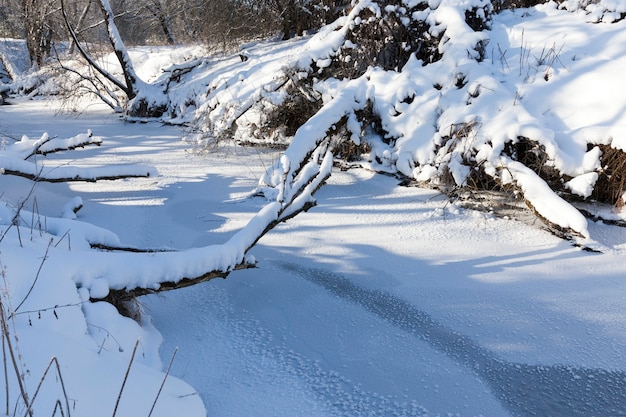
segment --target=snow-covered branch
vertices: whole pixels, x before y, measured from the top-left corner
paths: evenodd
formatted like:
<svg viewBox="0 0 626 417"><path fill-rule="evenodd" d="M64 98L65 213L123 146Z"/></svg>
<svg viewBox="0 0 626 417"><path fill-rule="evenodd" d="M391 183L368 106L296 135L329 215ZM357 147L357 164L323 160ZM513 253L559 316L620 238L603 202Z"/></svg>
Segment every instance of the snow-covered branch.
<svg viewBox="0 0 626 417"><path fill-rule="evenodd" d="M65 1L61 0L61 8L65 23L69 33L75 45L79 51L82 57L86 60L89 65L104 77L113 84L128 95L133 93L131 87L123 82L99 65L89 52L83 47L74 28L70 22L66 10Z"/></svg>
<svg viewBox="0 0 626 417"><path fill-rule="evenodd" d="M5 224L10 228L36 230L53 236L51 245L55 248L66 238L71 240L71 249L63 255L72 258L69 274L85 293L85 300L104 300L119 306L139 295L185 287L219 277L224 278L233 271L254 266L255 260L247 254L262 237L278 225L315 205L314 195L330 175L333 164L331 140L327 132L335 121L351 108L337 109L344 101L338 100L336 105L329 105L326 117L320 116L301 129L299 135L308 138L287 150L275 168L284 172L280 182L272 184L264 183L253 195L263 194L269 201L244 227L223 244L177 252L163 249L146 250L126 246L111 232L74 219L73 213L82 205L82 201L70 201L65 210L64 218L47 217L25 211L23 206L15 208L7 207L0 209L0 224ZM39 154L91 144L100 144L101 140L89 132L69 139L51 139L46 135L37 141L26 138L7 146L0 156L0 164L6 173L23 176L38 181L61 181L97 179L136 175L153 175L153 171L146 167L136 166L81 169L67 166L48 168L23 159Z"/></svg>
<svg viewBox="0 0 626 417"><path fill-rule="evenodd" d="M0 153L0 171L5 175L11 175L23 177L35 181L56 182L112 180L135 177L148 177L157 175L155 169L151 167L139 165L126 165L101 167L57 166L49 166L34 158L37 155L43 155L95 145L99 146L102 142L101 138L93 135L90 130L86 133L77 135L73 137L64 139L56 138L51 138L45 132L40 139L34 140L25 136L19 141L10 144L4 139Z"/></svg>
<svg viewBox="0 0 626 417"><path fill-rule="evenodd" d="M361 145L363 165L450 192L470 186L525 196L534 213L547 224L560 226L570 235L587 236L586 220L573 204L581 199L594 198L621 208L623 188L617 176L602 168L615 150L626 159L623 132L606 125L602 118L577 122L560 118L577 111L556 99L546 101L537 97L560 97L572 93L564 86L578 76L587 79L589 70L577 57L597 48L591 38L588 45L550 43L540 38L529 38L521 25L514 28L492 27L494 13L502 10L502 4L487 0L397 1L362 0L355 2L349 13L312 36L293 43L279 60L278 48L249 49L247 61L213 69L197 69L188 76L196 81L203 72L211 82L204 100L196 112L196 129L211 139L225 137L248 142L291 144L289 151L307 149L313 137L324 136L326 127L311 122L330 115L330 107L345 109L333 117L337 143ZM535 6L537 10L548 15L551 21L571 20L583 25L598 21L622 25L623 7L612 1L601 1L594 4L573 0ZM276 184L290 174L286 164L273 170L267 183ZM314 126L311 135L293 134L292 124L300 120L304 130ZM550 205L536 200L556 202L563 216L554 215ZM579 99L591 103L604 102L601 97ZM623 85L623 80L610 73L613 83ZM293 166L298 157L285 160ZM569 12L578 10L586 12L578 15ZM602 187L619 191L603 192ZM536 10L530 9L529 22ZM358 79L359 87L350 87Z"/></svg>
<svg viewBox="0 0 626 417"><path fill-rule="evenodd" d="M315 205L314 194L330 175L333 158L332 153L328 148L328 141L323 141L303 165L302 169L296 170L294 174L302 184L296 192L290 193L289 198L281 201L275 199L262 208L245 226L222 245L216 245L179 252L133 253L100 253L97 259L105 268L96 279L86 273L78 274L76 280L78 287L89 289L89 297L92 301L103 300L119 306L129 300L141 295L187 287L216 278L225 278L233 271L254 267L256 262L248 253L264 235L280 224ZM285 188L285 182L278 187Z"/></svg>

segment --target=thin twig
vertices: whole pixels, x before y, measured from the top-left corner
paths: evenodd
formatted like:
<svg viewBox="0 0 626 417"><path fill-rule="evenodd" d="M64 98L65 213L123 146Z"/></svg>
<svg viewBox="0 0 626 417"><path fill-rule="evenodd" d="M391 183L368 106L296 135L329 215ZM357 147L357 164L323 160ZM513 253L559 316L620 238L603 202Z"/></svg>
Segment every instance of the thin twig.
<svg viewBox="0 0 626 417"><path fill-rule="evenodd" d="M102 343L98 352L98 354L100 354L106 340L109 336L117 343L119 352L123 352L124 351L121 344L119 342L108 330L100 326L89 323L86 325L94 327L99 330L104 331L107 335L105 339Z"/></svg>
<svg viewBox="0 0 626 417"><path fill-rule="evenodd" d="M54 417L56 414L57 408L60 412L62 417L65 417L65 414L63 413L63 409L59 399L57 399L56 403L55 401L55 406L53 410L52 417ZM69 408L68 410L68 417L69 417Z"/></svg>
<svg viewBox="0 0 626 417"><path fill-rule="evenodd" d="M46 368L41 377L34 394L31 400L29 407L26 412L25 415L32 411L32 407L43 383L49 371L53 364L55 365L57 372L57 376L58 376L66 403L66 407L68 415L70 417L70 413L69 402L61 372L59 364L57 358L53 356L49 362ZM60 404L60 400L57 399L57 405L59 405L62 415L64 415ZM56 413L57 406L56 405L53 414Z"/></svg>
<svg viewBox="0 0 626 417"><path fill-rule="evenodd" d="M151 417L152 414L158 400L166 381L169 374L175 357L178 349L177 346L174 351L170 360L169 364L162 382L155 398L149 413L147 417Z"/></svg>
<svg viewBox="0 0 626 417"><path fill-rule="evenodd" d="M59 380L63 393L66 404L67 413L68 417L70 417L70 412L69 399L66 390L60 367L60 364L59 364L57 359L55 357L55 365L57 369L57 372ZM62 407L61 410L62 415L62 411Z"/></svg>
<svg viewBox="0 0 626 417"><path fill-rule="evenodd" d="M12 362L13 367L16 374L17 379L21 395L25 405L29 411L27 414L31 417L33 417L33 413L30 409L30 403L27 391L24 384L23 377L20 372L19 366L17 360L15 356L15 351L11 342L9 335L9 331L6 318L4 311L4 305L0 299L0 324L2 332L7 345Z"/></svg>
<svg viewBox="0 0 626 417"><path fill-rule="evenodd" d="M8 417L9 413L9 389L8 372L6 352L5 344L4 340L6 336L3 331L2 333L2 350L3 356L4 372L5 386L6 406L5 413Z"/></svg>
<svg viewBox="0 0 626 417"><path fill-rule="evenodd" d="M53 242L53 239L51 239L46 249L46 251L43 258L41 263L40 264L34 280L32 284L24 298L18 305L14 310L14 313L18 311L19 309L28 298L33 290L35 285L39 278L42 269L44 264L48 257L48 253L51 246Z"/></svg>
<svg viewBox="0 0 626 417"><path fill-rule="evenodd" d="M80 301L82 302L63 304L65 305L57 305L50 307L41 308L37 309L24 311L20 312L12 312L8 318L12 318L19 315L45 312L50 310L54 310L62 308L71 307L76 307L86 303L88 301Z"/></svg>
<svg viewBox="0 0 626 417"><path fill-rule="evenodd" d="M69 234L70 230L69 228L59 239L55 245L53 246L57 247L62 242L65 237L65 236L69 236ZM68 241L69 239L69 237L68 237ZM70 249L71 251L71 248Z"/></svg>
<svg viewBox="0 0 626 417"><path fill-rule="evenodd" d="M12 219L10 224L0 237L0 242L2 242L8 233L12 226L16 226L20 243L20 246L22 246L20 233L19 230L19 224L21 213L26 203L30 198L33 194L38 183L34 181L27 195L18 205L15 211L15 214ZM5 169L4 173L8 172Z"/></svg>
<svg viewBox="0 0 626 417"><path fill-rule="evenodd" d="M115 417L124 388L126 383L133 363L137 348L139 344L139 340L137 340L135 344L125 375L119 392L113 412L112 417Z"/></svg>

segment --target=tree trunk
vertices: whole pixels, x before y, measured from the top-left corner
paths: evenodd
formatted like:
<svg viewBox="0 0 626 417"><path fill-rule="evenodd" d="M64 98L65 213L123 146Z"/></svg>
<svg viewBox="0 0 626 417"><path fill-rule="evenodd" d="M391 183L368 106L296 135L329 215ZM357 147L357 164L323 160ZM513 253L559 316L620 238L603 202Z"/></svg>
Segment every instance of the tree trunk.
<svg viewBox="0 0 626 417"><path fill-rule="evenodd" d="M171 25L171 20L170 16L160 0L151 0L148 6L149 10L157 21L159 26L165 37L166 41L169 45L174 45L176 41Z"/></svg>
<svg viewBox="0 0 626 417"><path fill-rule="evenodd" d="M50 55L52 39L52 31L46 20L47 14L47 8L45 2L34 0L22 0L22 14L25 31L25 36L31 64L34 67L41 67L45 59Z"/></svg>
<svg viewBox="0 0 626 417"><path fill-rule="evenodd" d="M86 18L91 6L92 2L91 0L89 0L89 1L85 6L82 13L81 14L78 22L76 27L76 31L80 31L81 28ZM75 46L75 42L73 38L70 41L69 55L73 55Z"/></svg>
<svg viewBox="0 0 626 417"><path fill-rule="evenodd" d="M284 4L282 12L282 20L283 40L287 40L296 35L296 21L295 23L296 15L296 0L287 0Z"/></svg>
<svg viewBox="0 0 626 417"><path fill-rule="evenodd" d="M114 19L114 15L109 0L97 0L104 19L108 38L122 70L123 79L119 79L99 65L93 57L81 45L74 28L70 22L66 12L64 0L61 0L62 11L67 28L79 51L91 67L110 82L123 91L127 98L126 113L129 117L150 118L163 116L167 109L167 98L165 92L168 83L161 85L151 85L144 82L136 73L131 59L125 44L120 35Z"/></svg>
<svg viewBox="0 0 626 417"><path fill-rule="evenodd" d="M114 20L114 15L109 0L98 0L98 2L104 18L109 41L122 68L124 78L126 87L125 91L129 100L134 99L138 94L140 87L143 82L137 75L125 45L120 35Z"/></svg>

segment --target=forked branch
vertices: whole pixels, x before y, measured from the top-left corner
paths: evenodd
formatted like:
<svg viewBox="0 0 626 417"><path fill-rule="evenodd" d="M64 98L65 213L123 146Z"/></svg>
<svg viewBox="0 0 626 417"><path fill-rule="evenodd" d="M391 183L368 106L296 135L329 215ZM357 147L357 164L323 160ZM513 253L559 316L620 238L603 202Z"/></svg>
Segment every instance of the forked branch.
<svg viewBox="0 0 626 417"><path fill-rule="evenodd" d="M171 276L181 272L169 270L159 271L164 277L139 285L127 285L123 288L110 288L108 294L101 298L92 298L91 301L106 301L116 306L120 312L127 311L128 302L139 296L182 288L208 281L217 278L226 278L231 272L255 267L255 263L246 258L247 253L251 250L262 237L281 223L314 206L316 201L313 196L328 179L332 168L333 154L329 148L329 140L327 139L318 145L318 152L313 152L308 161L296 173L296 179L290 179L300 185L282 201L271 201L250 220L246 226L233 236L217 250L207 255L198 254L198 256L233 257L233 263L214 268L210 271L200 273L195 276ZM179 259L184 253L161 252L152 254L153 259L162 258L164 265L170 264L169 259ZM284 188L286 184L282 183L280 187ZM198 261L194 259L188 262ZM147 254L136 254L139 256Z"/></svg>

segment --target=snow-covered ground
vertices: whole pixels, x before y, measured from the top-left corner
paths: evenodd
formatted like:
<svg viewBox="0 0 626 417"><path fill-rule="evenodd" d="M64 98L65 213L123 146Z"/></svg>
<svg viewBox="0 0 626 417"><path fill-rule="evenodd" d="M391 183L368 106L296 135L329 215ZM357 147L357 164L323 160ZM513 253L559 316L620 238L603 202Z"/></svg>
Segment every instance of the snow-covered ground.
<svg viewBox="0 0 626 417"><path fill-rule="evenodd" d="M87 326L65 307L28 314L30 325L17 321L15 326L30 388L37 384L50 353L59 357L66 389L77 415L111 415L134 342L127 339L140 335L143 355L133 367L117 415L147 415L163 375L154 371L166 366L176 346L179 350L154 413L202 415L201 399L209 416L429 416L448 415L471 416L613 416L626 415L626 323L623 305L626 286L623 262L626 230L591 222L589 232L609 250L602 254L586 252L535 227L458 208L431 190L399 187L393 178L358 170L335 173L318 194L318 206L270 232L252 252L259 262L258 269L235 272L229 278L141 299L153 326L140 330L128 320L102 310L86 312ZM125 124L103 110L91 110L80 116L54 116L45 100L2 107L0 129L39 137L43 131L68 137L89 129L104 138L101 148L80 151L81 163L142 162L157 167L160 177L81 184L37 184L34 193L42 215L59 216L65 202L79 195L85 204L77 219L113 230L125 244L148 247L188 248L223 242L266 202L245 197L278 153L225 147L210 155L194 156L179 138L178 128L147 124ZM37 270L46 245L20 247L10 233L2 243L2 261L8 277L20 265L19 254ZM25 180L2 176L3 201L16 203L31 187ZM29 299L33 304L50 302L50 285L38 282ZM159 342L162 336L161 363L149 353ZM130 347L121 352L112 348L111 337Z"/></svg>
<svg viewBox="0 0 626 417"><path fill-rule="evenodd" d="M479 120L479 129L462 148L494 169L503 165L544 218L580 233L579 243L602 251L590 253L545 231L539 220L532 224L464 209L432 190L399 186L397 179L362 169L336 170L316 196L319 205L270 231L250 253L258 262L257 268L233 272L230 277L140 299L144 313L137 323L100 300L111 289L154 284L157 278L191 276L215 269L224 270L242 262L242 246L251 233L229 246L219 246L243 228L263 208L278 204L250 194L268 170L280 168L285 176L302 158L280 158L277 150L239 148L224 144L197 155L180 128L151 123L126 123L102 105L92 104L81 115L55 115L57 101L20 99L0 108L0 168L38 170L47 177L66 176L79 164L85 174L106 166L112 172L151 172L150 177L88 183L35 183L14 176L0 175L0 268L3 278L1 323L7 323L4 368L9 391L0 415L26 415L25 402L32 403L36 415L115 416L520 416L626 416L625 229L588 220L514 160L500 158L503 145L527 134L544 146L553 164L575 178L569 190L586 196L600 172L598 143L624 150L625 100L612 91L623 91L624 21L612 24L624 7L617 0L588 5L596 14L587 14L571 0L568 13L552 4L500 14L493 22L485 61L477 62L466 55L478 39L452 29L447 55L439 63L423 67L414 59L400 72L373 69L357 80L320 82L325 106L296 135L290 156L307 154L308 146L343 116L351 117L368 100L374 100L387 129L397 137L395 148L381 146L378 167L428 180L447 159L429 148L457 123ZM176 85L169 97L188 122L203 111L222 122L248 106L282 69L299 60L332 56L344 35L330 25L317 35L280 44L250 44L246 63L237 57L200 61L188 84ZM19 162L44 134L61 139L102 141L101 146L29 158L40 165ZM153 81L165 63L197 50L134 49L140 75ZM431 1L433 20L449 23L458 17L447 5L472 6L480 1ZM90 249L90 243L179 251L147 253L112 253ZM458 69L466 69L467 86L457 87L453 81ZM460 158L452 173L462 177L469 171ZM262 112L256 106L246 114L251 127ZM554 59L549 65L534 63L546 52ZM357 136L361 127L357 121L347 128ZM29 398L20 402L19 381ZM189 97L205 99L186 108ZM82 204L76 219L71 209Z"/></svg>

